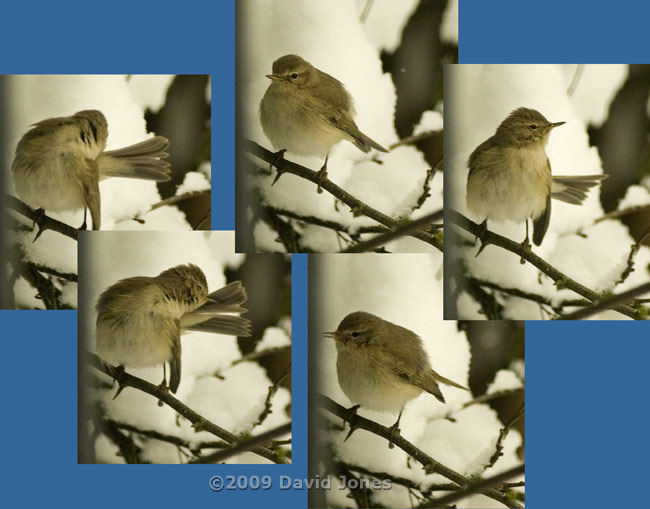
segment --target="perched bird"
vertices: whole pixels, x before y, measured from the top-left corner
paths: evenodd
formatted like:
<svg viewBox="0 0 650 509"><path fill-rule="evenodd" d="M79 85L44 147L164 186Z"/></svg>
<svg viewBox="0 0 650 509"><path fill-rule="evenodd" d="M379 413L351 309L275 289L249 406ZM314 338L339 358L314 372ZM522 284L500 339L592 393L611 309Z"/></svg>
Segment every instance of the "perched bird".
<svg viewBox="0 0 650 509"><path fill-rule="evenodd" d="M162 182L170 179L169 162L162 160L167 157L168 140L160 135L118 150L105 151L108 134L108 125L105 117L99 110L82 110L69 117L50 118L36 123L19 141L12 166L16 190L21 199L34 208L56 212L73 211L84 209L84 221L80 229L86 229L86 209L90 210L94 230L99 230L101 223L99 181L111 177L124 177Z"/></svg>
<svg viewBox="0 0 650 509"><path fill-rule="evenodd" d="M479 145L471 154L468 162L469 170L466 199L469 210L478 217L485 219L482 226L487 228L487 220L526 222L526 237L522 244L526 247L530 246L528 235L528 218L532 219L534 228L533 241L539 247L549 226L551 207L551 198L578 205L584 201L590 188L600 183L607 175L552 176L550 163L545 150L551 131L566 122L550 122L537 110L521 107L511 112L499 126L494 135Z"/></svg>
<svg viewBox="0 0 650 509"><path fill-rule="evenodd" d="M317 191L321 193L320 184L326 177L328 156L332 147L343 140L349 141L366 154L372 149L389 152L376 142L361 132L354 121L355 111L352 98L340 81L328 74L321 71L297 55L286 55L274 61L271 74L266 76L273 81L265 92L260 105L260 119L264 132L281 156L285 151L302 156L316 156L326 159L318 175L319 186Z"/></svg>
<svg viewBox="0 0 650 509"><path fill-rule="evenodd" d="M251 325L249 319L225 313L243 313L247 311L242 305L247 301L247 294L240 281L233 282L208 295L208 285L203 271L192 263L171 268L154 277L132 277L121 280L106 289L101 295L97 303L96 352L103 360L112 364L130 367L147 367L170 363L169 389L175 394L181 380L181 334L190 331L197 331L238 336L250 336ZM161 387L167 386L165 375Z"/></svg>
<svg viewBox="0 0 650 509"><path fill-rule="evenodd" d="M403 409L406 403L426 391L444 404L445 400L440 388L439 383L465 390L469 389L440 375L433 370L421 339L412 331L366 312L358 311L349 314L341 321L336 331L323 334L336 340L337 358L337 374L340 387L349 399L355 404L350 410L351 415L361 406L373 410L398 414L397 420L391 428L391 434L399 433L399 424ZM392 447L392 441L388 444Z"/></svg>

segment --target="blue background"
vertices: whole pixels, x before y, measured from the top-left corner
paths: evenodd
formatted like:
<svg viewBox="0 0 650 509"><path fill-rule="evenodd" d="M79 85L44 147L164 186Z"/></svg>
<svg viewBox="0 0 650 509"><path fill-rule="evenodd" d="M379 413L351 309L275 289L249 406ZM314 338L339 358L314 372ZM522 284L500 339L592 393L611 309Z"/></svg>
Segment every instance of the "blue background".
<svg viewBox="0 0 650 509"><path fill-rule="evenodd" d="M130 507L136 504L158 507L306 507L306 491L278 490L280 475L306 476L307 256L293 256L293 411L294 462L291 466L151 465L146 466L76 465L77 353L76 312L0 312L3 363L0 375L3 391L0 431L3 439L2 500L22 507L62 500L70 506ZM647 498L643 489L648 457L648 360L650 356L650 328L647 323L531 323L527 324L527 411L528 507L618 507ZM213 77L213 151L213 195L212 218L213 229L234 229L234 116L235 42L234 1L189 1L177 2L67 2L64 8L60 2L4 2L0 12L0 72L5 73L210 73ZM460 62L574 63L649 62L650 56L648 33L649 7L637 1L599 2L555 0L543 2L460 0ZM208 485L210 475L270 474L275 482L273 491L211 492Z"/></svg>

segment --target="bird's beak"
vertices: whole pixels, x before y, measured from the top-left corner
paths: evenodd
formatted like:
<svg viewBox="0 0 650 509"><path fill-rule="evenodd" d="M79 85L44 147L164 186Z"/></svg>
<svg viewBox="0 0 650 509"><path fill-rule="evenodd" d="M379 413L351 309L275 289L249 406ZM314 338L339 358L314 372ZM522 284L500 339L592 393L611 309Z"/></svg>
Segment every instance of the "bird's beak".
<svg viewBox="0 0 650 509"><path fill-rule="evenodd" d="M567 122L562 121L560 122L551 123L550 127L553 128L560 126L566 123Z"/></svg>
<svg viewBox="0 0 650 509"><path fill-rule="evenodd" d="M271 74L267 75L266 76L266 77L272 80L283 80L283 77L277 75Z"/></svg>
<svg viewBox="0 0 650 509"><path fill-rule="evenodd" d="M323 335L328 338L335 339L336 341L337 337L337 333L335 332L323 332Z"/></svg>

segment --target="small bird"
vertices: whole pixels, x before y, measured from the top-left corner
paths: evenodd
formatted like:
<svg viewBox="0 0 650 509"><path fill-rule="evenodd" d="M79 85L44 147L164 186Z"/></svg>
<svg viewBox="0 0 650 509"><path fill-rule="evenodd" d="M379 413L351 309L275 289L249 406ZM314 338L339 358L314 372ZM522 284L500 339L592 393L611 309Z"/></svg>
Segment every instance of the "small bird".
<svg viewBox="0 0 650 509"><path fill-rule="evenodd" d="M360 131L352 118L356 115L352 98L340 81L330 75L319 70L299 56L290 54L277 59L272 65L272 73L265 76L273 81L265 92L260 105L260 118L263 130L275 148L280 149L276 156L281 157L286 151L303 156L318 156L326 159L318 175L318 192L322 192L320 184L327 176L327 162L331 148L342 140L349 141L366 154L373 148L382 152L389 151ZM281 176L279 172L274 182Z"/></svg>
<svg viewBox="0 0 650 509"><path fill-rule="evenodd" d="M167 157L168 140L160 135L121 149L104 152L108 136L108 123L103 113L97 110L82 110L69 117L50 118L34 124L18 143L12 167L16 190L21 199L42 213L46 210L56 212L73 211L84 209L84 221L80 229L86 229L86 209L90 210L94 230L100 230L101 223L99 181L111 177L124 177L162 182L170 179L170 164L162 159Z"/></svg>
<svg viewBox="0 0 650 509"><path fill-rule="evenodd" d="M579 206L586 198L589 189L599 184L607 175L552 176L550 163L545 150L551 131L566 122L550 122L537 110L521 107L511 112L499 126L494 135L479 145L471 154L468 162L469 170L466 199L469 210L478 217L485 218L481 226L486 229L488 219L500 222L507 220L526 224L526 237L522 244L526 248L530 247L528 232L528 218L532 219L534 228L533 241L537 247L541 244L549 225L551 209L551 198Z"/></svg>
<svg viewBox="0 0 650 509"><path fill-rule="evenodd" d="M203 271L192 263L171 268L154 277L132 277L120 280L102 292L97 304L96 352L104 361L123 367L147 367L170 363L169 389L175 394L181 380L181 334L190 331L198 331L237 336L250 336L251 326L249 319L224 313L243 313L247 311L242 305L247 301L247 294L240 281L235 281L208 295L208 285ZM165 372L161 388L167 387Z"/></svg>
<svg viewBox="0 0 650 509"><path fill-rule="evenodd" d="M410 330L366 312L358 311L349 314L341 321L336 331L323 334L336 340L337 356L337 374L340 387L354 405L349 411L351 417L360 406L373 410L398 414L397 422L390 428L391 435L399 433L399 424L405 404L425 391L431 394L443 404L445 400L438 383L464 390L469 389L436 373L431 367L430 361L420 337ZM391 439L389 447L393 446Z"/></svg>

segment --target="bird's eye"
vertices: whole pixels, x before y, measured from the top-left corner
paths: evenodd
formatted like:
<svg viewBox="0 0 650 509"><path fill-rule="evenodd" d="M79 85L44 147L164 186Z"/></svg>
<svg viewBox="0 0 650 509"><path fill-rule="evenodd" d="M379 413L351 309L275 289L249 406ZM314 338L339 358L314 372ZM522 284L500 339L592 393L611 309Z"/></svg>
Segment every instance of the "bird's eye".
<svg viewBox="0 0 650 509"><path fill-rule="evenodd" d="M352 332L351 336L356 338L356 337L360 336L360 333L355 331L356 332Z"/></svg>
<svg viewBox="0 0 650 509"><path fill-rule="evenodd" d="M291 76L292 79L296 79L298 78L298 74L296 73L292 73Z"/></svg>
<svg viewBox="0 0 650 509"><path fill-rule="evenodd" d="M533 124L529 125L528 128L532 131L533 131L537 129L537 125Z"/></svg>

